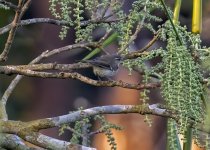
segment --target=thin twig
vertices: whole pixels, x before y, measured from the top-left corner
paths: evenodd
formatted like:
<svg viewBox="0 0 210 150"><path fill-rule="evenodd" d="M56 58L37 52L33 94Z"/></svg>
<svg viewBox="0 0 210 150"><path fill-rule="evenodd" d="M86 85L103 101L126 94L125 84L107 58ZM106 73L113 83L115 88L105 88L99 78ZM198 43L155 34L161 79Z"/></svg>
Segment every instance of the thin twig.
<svg viewBox="0 0 210 150"><path fill-rule="evenodd" d="M69 126L68 126L64 129L66 129L79 136L80 138L81 136L84 140L84 137L87 141L87 138L85 134L80 133L73 128L72 128Z"/></svg>
<svg viewBox="0 0 210 150"><path fill-rule="evenodd" d="M109 9L111 2L108 1L104 7L101 12L101 18L104 18L108 9Z"/></svg>
<svg viewBox="0 0 210 150"><path fill-rule="evenodd" d="M108 37L112 31L112 29L108 29L104 35L99 41L99 44L103 44Z"/></svg>
<svg viewBox="0 0 210 150"><path fill-rule="evenodd" d="M144 51L148 50L156 41L157 41L159 36L159 32L157 32L154 36L152 40L148 43L147 44L146 46L141 49L134 52L132 52L124 56L124 59L133 59L141 56L146 55L149 53Z"/></svg>
<svg viewBox="0 0 210 150"><path fill-rule="evenodd" d="M143 52L147 50L157 41L159 36L159 32L157 32L154 36L152 40L150 41L149 42L146 46L139 50L137 51L139 52Z"/></svg>
<svg viewBox="0 0 210 150"><path fill-rule="evenodd" d="M23 26L34 24L42 23L46 23L60 26L72 26L68 23L70 22L59 20L48 18L32 18L34 19L21 20L17 25L18 27ZM119 19L111 19L113 20L109 19L109 20L104 19L100 20L101 19L97 19L95 20L89 20L83 21L81 22L81 26L86 26L91 23L99 24L100 23L110 23L119 21ZM9 31L12 27L12 23L10 24L9 24L1 28L0 29L0 35L5 33Z"/></svg>
<svg viewBox="0 0 210 150"><path fill-rule="evenodd" d="M122 53L132 42L136 39L138 34L141 30L142 29L145 22L146 16L146 14L140 21L139 20L136 28L134 34L130 36L130 38L126 44L125 46L120 49L119 53ZM147 12L145 11L147 11L147 6L144 6L143 11ZM147 0L146 3L148 2Z"/></svg>
<svg viewBox="0 0 210 150"><path fill-rule="evenodd" d="M24 0L19 0L18 6L18 10L17 8L16 13L13 21L11 27L11 31L10 29L9 35L8 37L3 51L0 55L0 61L5 61L7 60L7 56L8 54L14 39L16 32L16 31L18 27L18 23L19 23L21 18L25 12L28 8L31 2L31 0L28 0L24 5Z"/></svg>
<svg viewBox="0 0 210 150"><path fill-rule="evenodd" d="M104 133L105 129L104 131L105 127L106 126L103 126L101 127L95 131L89 133L88 136L92 136L96 134Z"/></svg>

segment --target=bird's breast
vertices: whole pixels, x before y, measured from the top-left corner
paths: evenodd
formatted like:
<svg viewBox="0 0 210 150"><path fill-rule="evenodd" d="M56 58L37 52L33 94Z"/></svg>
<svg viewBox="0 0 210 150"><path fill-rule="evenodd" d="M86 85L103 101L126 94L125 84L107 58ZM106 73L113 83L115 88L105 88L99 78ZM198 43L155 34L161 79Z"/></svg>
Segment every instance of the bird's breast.
<svg viewBox="0 0 210 150"><path fill-rule="evenodd" d="M101 77L111 77L115 75L117 71L110 70L106 69L98 68L99 67L94 67L93 70L94 74Z"/></svg>

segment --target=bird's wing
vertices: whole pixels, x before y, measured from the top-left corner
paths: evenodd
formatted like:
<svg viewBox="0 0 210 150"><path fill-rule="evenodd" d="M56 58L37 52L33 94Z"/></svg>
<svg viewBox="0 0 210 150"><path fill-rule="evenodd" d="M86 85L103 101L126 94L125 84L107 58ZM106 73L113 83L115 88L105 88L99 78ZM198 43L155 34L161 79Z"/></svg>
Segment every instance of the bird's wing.
<svg viewBox="0 0 210 150"><path fill-rule="evenodd" d="M89 63L93 66L100 67L106 69L110 69L110 65L104 61L102 60L86 60L85 62Z"/></svg>

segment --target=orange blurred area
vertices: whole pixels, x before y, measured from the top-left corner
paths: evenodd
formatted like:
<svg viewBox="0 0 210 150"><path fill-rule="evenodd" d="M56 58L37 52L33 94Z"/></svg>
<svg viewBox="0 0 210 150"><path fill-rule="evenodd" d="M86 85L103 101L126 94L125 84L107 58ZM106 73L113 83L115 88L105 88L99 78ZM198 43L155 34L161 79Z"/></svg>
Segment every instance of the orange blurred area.
<svg viewBox="0 0 210 150"><path fill-rule="evenodd" d="M164 129L165 127L163 123L159 123L163 125L162 127L158 127L157 123L158 123L160 118L156 117L150 117L152 120L152 127L148 127L150 126L148 124L144 122L145 116L140 115L136 114L128 114L126 115L107 115L107 117L106 117L110 122L114 123L123 127L123 131L117 131L113 130L115 139L116 139L118 149L121 150L130 150L128 149L137 150L141 149L150 150L161 149L161 147L164 149ZM107 93L106 91L105 95L101 94L102 99L106 99L110 100L105 104L141 104L142 102L139 97L140 95L139 91L129 90L120 88L116 88ZM106 150L110 149L109 142L108 144L107 139L108 138L103 135L97 135L94 139L94 147L95 147L100 150ZM133 73L132 76L128 76L128 72L127 71L122 69L119 73L119 74L117 78L130 83L138 83L140 80L140 76L136 75L138 74ZM159 131L163 131L161 134Z"/></svg>

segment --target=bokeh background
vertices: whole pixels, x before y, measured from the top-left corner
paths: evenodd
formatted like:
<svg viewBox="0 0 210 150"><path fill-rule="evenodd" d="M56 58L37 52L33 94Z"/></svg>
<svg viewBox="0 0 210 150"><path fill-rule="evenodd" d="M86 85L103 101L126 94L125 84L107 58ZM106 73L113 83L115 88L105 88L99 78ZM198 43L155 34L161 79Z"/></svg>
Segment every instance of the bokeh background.
<svg viewBox="0 0 210 150"><path fill-rule="evenodd" d="M78 107L86 108L103 105L120 104L137 104L141 103L139 95L139 91L124 89L115 87L115 88L96 87L77 81L71 79L67 80L57 79L42 79L25 77L19 84L9 99L7 108L10 119L28 121L36 119L61 115L69 113L69 111L77 110ZM133 114L128 115L106 115L106 118L110 121L124 127L124 131L113 131L120 150L164 150L166 143L165 131L166 127L166 119L159 117L150 117L154 120L151 128L144 121L144 116ZM58 36L60 29L58 26L47 24L35 24L25 27L20 27L17 32L17 35L12 46L8 61L5 63L1 63L1 65L10 64L27 64L34 58L46 50L51 50L63 46L73 44L75 39L74 31L70 30L66 39L61 41ZM23 19L47 17L48 18L52 18L48 9L49 5L48 0L37 0L32 2L32 4ZM73 52L67 52L45 60L43 62L72 63L76 62L88 54L88 51L77 50ZM210 2L203 0L203 32L200 34L204 45L210 46L210 32L209 28L210 24L210 18L209 14L210 10ZM180 18L181 23L191 29L192 1L190 0L184 0L182 5ZM128 71L121 67L119 74L114 78L129 82L136 83L141 81L141 77L135 72L130 76L128 76ZM134 49L138 49L144 46L152 37L151 33L145 30L139 34L135 45L133 45ZM110 149L106 137L100 134L94 137L92 146L102 150ZM3 27L12 21L14 13L11 11L0 10L0 27ZM15 76L0 75L0 93L1 96L11 81ZM68 132L62 136L58 136L58 129L43 130L43 133L56 138L69 140L70 136ZM158 90L152 90L150 97L151 97L151 103L156 103L161 102L161 97ZM88 69L81 72L81 73L94 79L98 79L92 73L92 69ZM0 36L0 49L2 50L7 37L7 34ZM133 1L133 0L125 1L124 9L127 13ZM114 53L117 45L110 45L107 49L110 53ZM167 3L172 6L174 1L171 0ZM97 31L96 37L99 37L101 33ZM11 2L18 3L14 0Z"/></svg>

